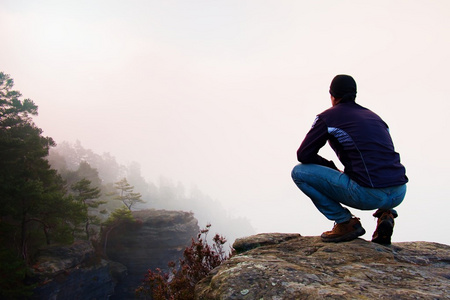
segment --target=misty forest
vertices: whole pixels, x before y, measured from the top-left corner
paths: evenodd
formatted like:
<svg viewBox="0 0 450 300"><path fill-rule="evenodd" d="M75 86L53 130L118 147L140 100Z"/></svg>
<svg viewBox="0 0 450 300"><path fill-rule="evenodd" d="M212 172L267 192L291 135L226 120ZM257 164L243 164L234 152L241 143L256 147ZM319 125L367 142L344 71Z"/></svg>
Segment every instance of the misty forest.
<svg viewBox="0 0 450 300"><path fill-rule="evenodd" d="M149 182L141 175L139 162L133 162L128 165L119 164L111 153L99 154L82 146L81 142L54 141L51 137L43 136L43 130L34 123L33 118L38 112L38 107L34 101L23 97L19 91L14 90L14 80L8 75L0 72L0 254L0 298L23 298L32 297L34 288L39 284L33 277L31 270L36 261L36 254L42 249L56 245L71 245L79 241L87 241L96 249L100 256L107 256L104 250L108 235L120 223L136 217L130 213L147 210L164 210L189 212L195 217L200 228L212 223L212 230L221 234L231 243L237 237L255 233L248 220L232 216L216 201L196 187L187 190L180 181L176 183L168 178L161 177L158 182ZM158 268L165 269L168 265L162 265Z"/></svg>

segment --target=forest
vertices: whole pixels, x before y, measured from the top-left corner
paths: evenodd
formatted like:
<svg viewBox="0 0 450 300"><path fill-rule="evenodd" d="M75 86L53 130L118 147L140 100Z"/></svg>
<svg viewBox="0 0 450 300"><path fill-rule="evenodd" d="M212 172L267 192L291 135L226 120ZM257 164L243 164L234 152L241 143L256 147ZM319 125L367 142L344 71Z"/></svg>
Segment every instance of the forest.
<svg viewBox="0 0 450 300"><path fill-rule="evenodd" d="M151 208L158 209L192 211L199 222L200 227L204 227L207 223L212 223L215 229L232 242L237 237L250 234L254 231L247 219L232 216L216 201L196 188L187 193L182 183L174 183L169 179L161 177L158 183L148 182L141 174L139 162L133 162L127 166L121 164L109 153L98 154L82 146L80 140L73 143L63 141L58 145L51 137L43 136L43 130L34 123L33 119L38 113L38 107L33 100L27 98L23 99L22 94L14 89L14 80L7 74L0 72L0 271L0 298L19 298L31 295L33 286L29 281L29 269L32 265L35 253L43 246L57 244L70 244L79 239L89 240L95 245L99 245L110 227L131 216L131 211Z"/></svg>

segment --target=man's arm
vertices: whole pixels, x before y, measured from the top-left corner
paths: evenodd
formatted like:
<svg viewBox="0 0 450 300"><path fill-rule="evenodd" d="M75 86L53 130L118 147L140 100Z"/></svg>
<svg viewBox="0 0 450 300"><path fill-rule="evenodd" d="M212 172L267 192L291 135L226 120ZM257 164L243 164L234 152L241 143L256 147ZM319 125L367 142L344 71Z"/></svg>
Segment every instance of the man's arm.
<svg viewBox="0 0 450 300"><path fill-rule="evenodd" d="M326 124L318 117L310 130L307 134L300 147L297 152L297 158L299 162L306 164L316 164L321 165L332 168L338 170L338 169L333 162L325 159L318 154L319 150L324 146L328 139L328 132Z"/></svg>

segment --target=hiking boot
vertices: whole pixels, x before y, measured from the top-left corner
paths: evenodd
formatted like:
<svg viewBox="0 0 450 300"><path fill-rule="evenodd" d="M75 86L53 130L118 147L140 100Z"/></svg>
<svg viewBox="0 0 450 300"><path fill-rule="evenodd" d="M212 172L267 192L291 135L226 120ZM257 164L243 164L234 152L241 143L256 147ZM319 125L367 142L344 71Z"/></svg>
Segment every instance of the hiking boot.
<svg viewBox="0 0 450 300"><path fill-rule="evenodd" d="M362 235L366 233L360 222L359 218L353 217L350 220L342 223L336 223L331 231L324 232L321 236L323 242L340 242L353 240Z"/></svg>
<svg viewBox="0 0 450 300"><path fill-rule="evenodd" d="M373 215L374 217L378 218L377 223L377 227L372 237L372 242L385 245L391 245L391 237L393 232L394 224L395 224L394 219L398 215L389 210L378 209Z"/></svg>

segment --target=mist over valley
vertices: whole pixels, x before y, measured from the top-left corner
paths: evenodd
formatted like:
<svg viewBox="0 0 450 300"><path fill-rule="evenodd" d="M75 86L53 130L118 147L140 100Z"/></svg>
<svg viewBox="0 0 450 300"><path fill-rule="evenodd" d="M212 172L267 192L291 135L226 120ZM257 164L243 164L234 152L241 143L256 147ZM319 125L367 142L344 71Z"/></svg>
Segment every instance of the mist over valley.
<svg viewBox="0 0 450 300"><path fill-rule="evenodd" d="M67 182L68 186L83 178L90 180L93 185L102 189L106 195L114 190L114 184L124 178L133 187L133 191L141 195L142 202L138 202L131 208L133 211L149 209L179 210L193 213L199 223L199 227L203 228L208 224L212 224L211 233L219 233L229 240L230 245L236 238L253 234L255 230L248 219L234 215L222 206L220 202L202 192L199 187L186 188L182 182L175 182L169 178L160 177L158 182L152 182L143 177L139 163L134 161L127 166L117 162L116 158L109 153L98 154L91 150L83 147L79 140L72 144L64 141L51 149L48 159L52 167L56 169ZM123 205L120 201L104 196L107 203L102 206L110 213Z"/></svg>

